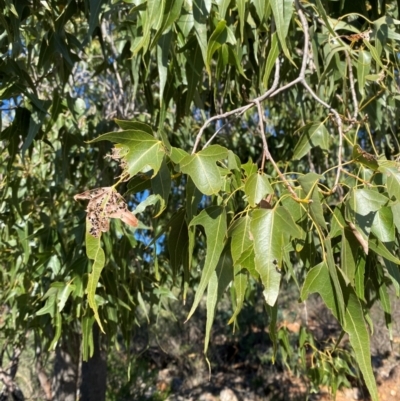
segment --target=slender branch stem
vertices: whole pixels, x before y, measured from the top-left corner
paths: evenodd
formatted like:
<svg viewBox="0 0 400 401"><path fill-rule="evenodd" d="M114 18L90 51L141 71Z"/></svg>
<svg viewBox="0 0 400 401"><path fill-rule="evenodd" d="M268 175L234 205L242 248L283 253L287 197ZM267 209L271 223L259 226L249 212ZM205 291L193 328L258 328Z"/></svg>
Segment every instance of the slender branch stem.
<svg viewBox="0 0 400 401"><path fill-rule="evenodd" d="M259 120L259 125L260 135L262 140L263 146L263 158L270 161L279 177L287 188L293 197L297 200L299 199L293 188L282 173L270 154L266 137L265 133L264 126L263 114L260 101L258 100L254 100L257 107L258 114Z"/></svg>
<svg viewBox="0 0 400 401"><path fill-rule="evenodd" d="M309 34L309 26L301 6L299 0L295 0L295 7L303 29L304 39L304 44L301 68L297 78L285 85L278 88L280 76L280 62L278 57L275 63L275 72L274 81L270 89L260 96L254 99L248 104L227 112L216 115L206 120L200 129L196 137L192 152L193 155L198 147L204 132L208 125L214 121L230 117L234 115L239 116L255 106L257 107L259 116L260 132L263 143L264 154L263 159L268 159L274 167L280 177L294 197L297 198L292 186L287 181L270 155L267 144L263 124L263 117L260 103L268 98L272 98L280 93L297 84L301 83L306 90L314 99L328 110L334 116L339 134L338 159L337 172L334 184L331 193L335 192L339 183L343 162L342 163L343 141L343 128L342 119L337 110L321 99L312 89L306 81L306 70L308 62L310 41ZM353 120L355 121L359 111L358 104L354 87L354 78L351 66L351 60L348 61L349 69L349 77L354 105L354 115ZM204 147L208 146L220 131L220 128L207 142ZM346 53L347 57L350 58L347 52Z"/></svg>

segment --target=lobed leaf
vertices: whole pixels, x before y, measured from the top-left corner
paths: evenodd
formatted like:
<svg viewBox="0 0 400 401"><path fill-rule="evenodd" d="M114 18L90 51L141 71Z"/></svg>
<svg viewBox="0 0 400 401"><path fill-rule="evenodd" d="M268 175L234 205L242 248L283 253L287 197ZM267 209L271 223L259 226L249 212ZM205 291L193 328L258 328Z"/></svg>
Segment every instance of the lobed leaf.
<svg viewBox="0 0 400 401"><path fill-rule="evenodd" d="M227 229L226 222L226 209L220 206L212 206L203 210L191 220L189 227L201 224L204 227L206 236L206 257L199 285L197 289L192 307L187 318L187 320L192 316L198 305L209 282L216 268L224 247L224 241Z"/></svg>
<svg viewBox="0 0 400 401"><path fill-rule="evenodd" d="M195 154L187 156L182 160L180 166L182 172L190 176L198 189L205 195L210 195L218 193L222 186L222 177L218 168L216 162L227 157L228 153L227 149L218 145L212 145Z"/></svg>
<svg viewBox="0 0 400 401"><path fill-rule="evenodd" d="M259 209L254 211L251 220L250 228L254 241L255 263L255 268L260 275L261 281L264 286L264 290L263 294L268 305L273 306L278 296L281 276L280 269L282 268L283 250L290 237L296 237L300 234L289 212L283 206L279 206L274 209Z"/></svg>

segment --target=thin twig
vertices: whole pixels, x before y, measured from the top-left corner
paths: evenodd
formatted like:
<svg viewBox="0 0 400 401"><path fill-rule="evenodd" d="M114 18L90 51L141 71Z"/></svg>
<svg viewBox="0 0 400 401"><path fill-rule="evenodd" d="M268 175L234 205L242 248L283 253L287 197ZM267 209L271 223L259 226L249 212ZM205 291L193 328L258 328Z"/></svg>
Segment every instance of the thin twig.
<svg viewBox="0 0 400 401"><path fill-rule="evenodd" d="M258 100L254 100L255 104L256 104L259 118L259 125L260 135L262 140L263 146L263 155L265 159L270 161L279 177L287 188L293 197L297 200L299 199L297 195L292 187L285 177L281 172L279 168L273 159L269 151L268 145L265 133L263 119L263 114L260 101Z"/></svg>
<svg viewBox="0 0 400 401"><path fill-rule="evenodd" d="M280 66L279 57L275 62L275 72L273 84L269 90L265 92L262 96L258 97L253 100L248 104L224 113L219 114L212 117L205 121L198 133L196 137L192 152L193 155L195 153L200 142L205 129L214 121L221 119L227 118L234 115L239 116L243 115L246 111L254 107L257 101L263 101L268 97L272 97L271 94L275 95L275 91L279 83L280 73ZM209 140L206 145L208 145ZM294 83L291 84L294 85Z"/></svg>
<svg viewBox="0 0 400 401"><path fill-rule="evenodd" d="M275 75L273 84L270 89L260 96L254 99L247 105L214 116L205 121L197 134L193 148L192 155L196 152L205 130L213 121L227 118L234 115L239 116L255 106L258 110L261 136L263 143L264 157L271 161L274 168L293 196L298 199L292 187L283 176L275 162L271 157L266 140L263 124L261 107L260 103L268 98L272 98L280 93L297 84L301 83L309 94L319 103L333 114L337 125L339 135L338 158L338 162L336 178L331 193L335 192L339 182L342 169L343 133L343 127L342 120L338 112L331 106L320 98L312 89L305 80L309 51L309 28L307 20L300 5L299 0L295 0L295 6L303 29L304 37L304 43L301 69L297 78L282 87L278 88L280 76L280 63L278 57L275 63ZM353 101L356 100L354 87L354 78L350 64L349 71L350 84L352 87ZM218 130L204 146L208 146L220 130ZM354 116L358 115L358 103L355 101L355 111Z"/></svg>
<svg viewBox="0 0 400 401"><path fill-rule="evenodd" d="M206 143L203 147L203 149L210 145L211 143L214 139L219 133L220 132L226 127L228 123L227 122L221 126L211 137Z"/></svg>
<svg viewBox="0 0 400 401"><path fill-rule="evenodd" d="M342 120L339 114L335 109L320 98L311 88L306 81L305 76L301 76L301 83L304 87L315 100L326 108L334 115L336 122L338 130L339 136L339 143L337 155L338 155L338 163L337 172L333 188L332 187L331 193L335 192L339 182L342 169L342 161L343 139L343 129ZM308 47L308 42L309 38L308 31L309 28L307 20L302 10L299 5L299 1L297 0L295 2L297 11L304 31L305 48ZM303 65L307 63L304 61L307 55L303 55Z"/></svg>

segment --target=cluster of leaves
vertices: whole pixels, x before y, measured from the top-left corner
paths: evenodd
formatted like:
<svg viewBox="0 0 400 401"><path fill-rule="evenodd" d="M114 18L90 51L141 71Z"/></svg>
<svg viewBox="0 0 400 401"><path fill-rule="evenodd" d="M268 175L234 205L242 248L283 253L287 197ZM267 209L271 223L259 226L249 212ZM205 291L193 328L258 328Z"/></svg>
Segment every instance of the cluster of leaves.
<svg viewBox="0 0 400 401"><path fill-rule="evenodd" d="M1 171L5 191L1 206L2 224L2 300L19 316L9 315L10 331L21 316L26 320L17 327L49 327L37 320L48 317L56 331L49 336L54 346L64 331L63 323L80 321L86 358L93 348L90 335L94 319L111 336L121 330L127 343L138 307L147 314L146 302L157 306L163 297L173 296L167 287L180 282L184 300L195 276L193 266L201 265L201 273L189 319L207 291L206 353L216 306L227 287L231 286L233 307L230 323L235 323L252 280L262 284L270 318L270 336L277 347L276 315L282 278L295 281L302 300L317 291L348 334L358 364L373 399L378 399L371 367L367 324L372 325L368 312L375 297L381 302L390 328L389 284L400 294L399 220L400 183L398 129L398 62L397 3L372 1L216 0L133 0L111 4L96 1L23 4L0 0L0 5L5 11L0 46L2 53L0 98L7 107L15 108L1 132L2 150L6 162ZM71 199L84 188L109 187L118 165L102 161L108 145L97 141L112 141L123 162L122 183L128 207L137 206L134 214L141 214L139 228L152 235L152 250L118 219L113 219L110 232L101 235L88 224L86 230L86 254L93 262L89 267L83 252L83 212ZM102 134L115 128L103 120L115 115L128 121L116 120L121 131ZM108 217L119 217L107 210L104 231L108 228ZM46 299L40 311L31 307ZM141 203L143 191L153 192ZM93 140L88 147L81 139ZM107 205L100 203L101 214Z"/></svg>

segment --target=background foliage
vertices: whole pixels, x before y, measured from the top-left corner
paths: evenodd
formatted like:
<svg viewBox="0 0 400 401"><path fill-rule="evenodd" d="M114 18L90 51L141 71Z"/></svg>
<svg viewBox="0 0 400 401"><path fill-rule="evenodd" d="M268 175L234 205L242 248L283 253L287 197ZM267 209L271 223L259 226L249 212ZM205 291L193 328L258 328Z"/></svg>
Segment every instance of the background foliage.
<svg viewBox="0 0 400 401"><path fill-rule="evenodd" d="M38 355L80 334L84 361L96 350L91 330L95 321L106 334L110 348L122 340L128 349L132 339L132 327L144 319L149 321L168 306L168 298L185 302L191 289L196 291L187 320L191 317L206 293L205 355L217 304L228 290L233 305L229 323L235 326L241 309L258 282L262 289L270 321L269 332L275 354L278 343L285 343L285 331L277 330L276 318L282 280L294 282L303 301L312 293L319 293L346 333L372 400L378 398L370 360L369 334L373 324L368 311L376 300L381 303L390 330L391 314L388 286L400 293L399 224L400 187L398 125L399 79L398 75L399 9L396 1L193 0L101 1L21 1L1 0L0 31L1 163L1 284L3 348L12 350L15 362L25 346L27 332L33 332ZM110 211L112 198L89 196L97 202L94 220L86 218L83 205L73 200L75 195L93 188L110 188L123 194L127 207L140 219L137 228L122 224L122 216ZM98 235L90 228L111 218L111 225ZM316 385L325 381L322 367Z"/></svg>

